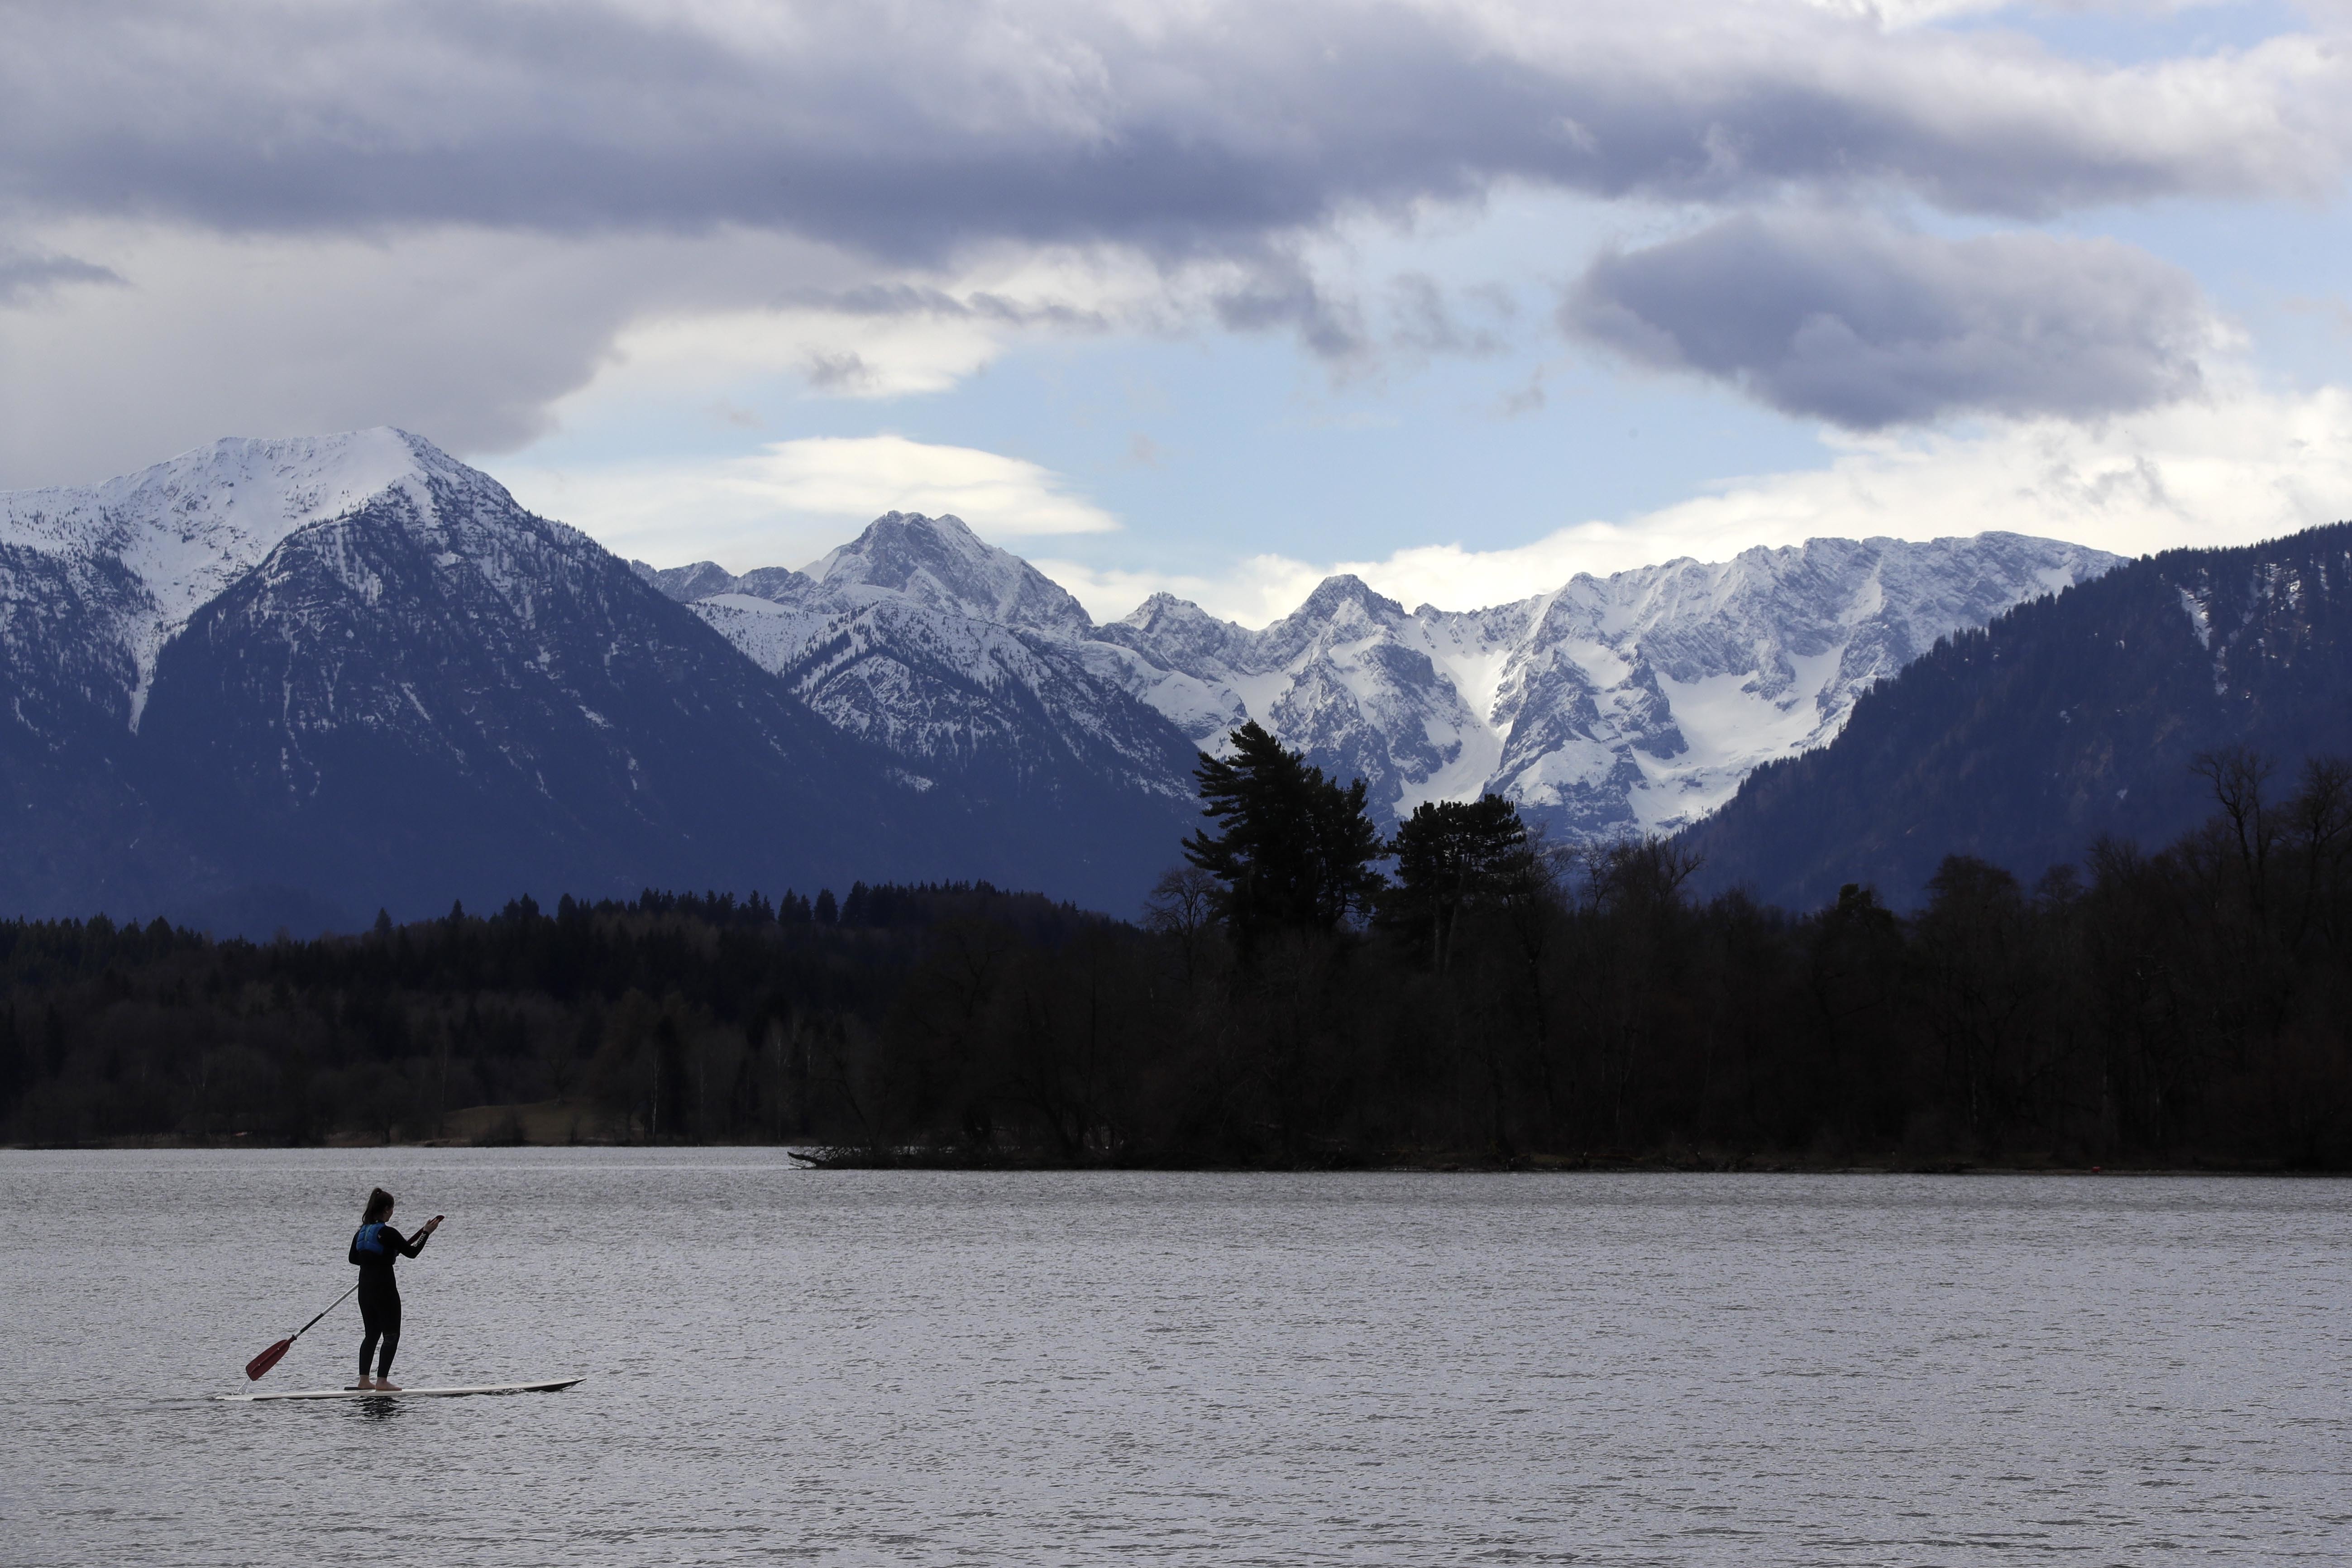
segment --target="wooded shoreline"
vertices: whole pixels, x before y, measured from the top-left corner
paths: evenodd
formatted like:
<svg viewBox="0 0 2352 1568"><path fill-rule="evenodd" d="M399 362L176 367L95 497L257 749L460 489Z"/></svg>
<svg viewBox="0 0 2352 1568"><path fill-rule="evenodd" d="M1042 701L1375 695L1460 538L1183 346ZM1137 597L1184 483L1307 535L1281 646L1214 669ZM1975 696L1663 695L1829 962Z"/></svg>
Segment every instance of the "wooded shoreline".
<svg viewBox="0 0 2352 1568"><path fill-rule="evenodd" d="M2215 819L2157 854L2110 842L2028 887L1967 856L1947 858L1916 915L1849 885L1830 908L1797 916L1734 894L1694 900L1689 855L1666 840L1549 853L1501 801L1422 808L1388 845L1361 828L1361 803L1274 747L1260 760L1307 798L1239 856L1223 843L1168 874L1139 924L982 885L855 886L845 899L654 893L544 910L532 901L307 942L221 942L156 921L0 922L0 1142L38 1146L588 1142L798 1146L845 1165L1139 1169L1554 1169L2352 1171L2352 768L2315 762L2283 799L2260 758L2214 759ZM1381 853L1397 864L1394 885L1368 867Z"/></svg>

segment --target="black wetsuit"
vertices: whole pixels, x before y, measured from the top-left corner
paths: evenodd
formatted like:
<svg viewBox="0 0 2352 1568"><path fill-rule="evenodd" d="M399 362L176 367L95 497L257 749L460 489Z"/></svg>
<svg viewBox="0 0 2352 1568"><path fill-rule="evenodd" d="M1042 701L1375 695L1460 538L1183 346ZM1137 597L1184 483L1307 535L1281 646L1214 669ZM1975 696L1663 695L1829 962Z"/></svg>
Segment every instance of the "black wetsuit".
<svg viewBox="0 0 2352 1568"><path fill-rule="evenodd" d="M362 1384L369 1379L371 1355L376 1355L375 1377L386 1380L397 1349L401 1321L401 1300L394 1275L394 1265L399 1257L415 1258L428 1237L423 1234L409 1241L388 1225L363 1226L354 1235L349 1258L361 1270L357 1297L363 1321L364 1336L360 1352L359 1374Z"/></svg>

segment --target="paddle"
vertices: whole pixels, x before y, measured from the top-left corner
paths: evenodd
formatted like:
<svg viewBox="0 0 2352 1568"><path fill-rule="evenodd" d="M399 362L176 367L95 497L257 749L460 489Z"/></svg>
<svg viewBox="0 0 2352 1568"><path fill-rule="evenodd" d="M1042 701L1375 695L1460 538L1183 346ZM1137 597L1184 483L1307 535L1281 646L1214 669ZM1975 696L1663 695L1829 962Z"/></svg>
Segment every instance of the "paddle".
<svg viewBox="0 0 2352 1568"><path fill-rule="evenodd" d="M277 1364L288 1352L298 1339L358 1289L356 1282L351 1289L292 1335L275 1342L247 1363L245 1370L249 1381L257 1381Z"/></svg>

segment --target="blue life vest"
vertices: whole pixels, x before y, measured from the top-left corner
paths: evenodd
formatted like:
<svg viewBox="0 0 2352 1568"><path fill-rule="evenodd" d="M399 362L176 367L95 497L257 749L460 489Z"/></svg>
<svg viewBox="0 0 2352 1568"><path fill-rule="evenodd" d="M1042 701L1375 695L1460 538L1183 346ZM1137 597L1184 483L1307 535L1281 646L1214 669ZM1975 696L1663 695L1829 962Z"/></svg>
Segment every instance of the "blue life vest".
<svg viewBox="0 0 2352 1568"><path fill-rule="evenodd" d="M352 1246L353 1255L378 1260L387 1260L392 1255L392 1249L383 1242L383 1234L385 1227L381 1222L364 1225L356 1232Z"/></svg>

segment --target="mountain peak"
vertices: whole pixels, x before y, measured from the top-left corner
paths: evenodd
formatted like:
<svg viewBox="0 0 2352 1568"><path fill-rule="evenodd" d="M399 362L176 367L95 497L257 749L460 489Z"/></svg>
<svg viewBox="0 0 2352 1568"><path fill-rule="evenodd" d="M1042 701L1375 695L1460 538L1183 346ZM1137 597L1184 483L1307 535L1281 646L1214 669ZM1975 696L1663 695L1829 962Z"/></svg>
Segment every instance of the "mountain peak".
<svg viewBox="0 0 2352 1568"><path fill-rule="evenodd" d="M1083 636L1093 628L1092 619L1074 597L1023 559L982 540L960 518L891 511L874 521L856 541L834 550L804 571L827 590L857 598L861 588L901 595L924 605L954 610L981 620L1019 627Z"/></svg>
<svg viewBox="0 0 2352 1568"><path fill-rule="evenodd" d="M1197 673L1212 668L1225 668L1252 645L1255 635L1238 626L1213 616L1194 603L1161 590L1151 595L1125 617L1102 628L1097 637L1142 654L1155 666Z"/></svg>
<svg viewBox="0 0 2352 1568"><path fill-rule="evenodd" d="M1172 626L1191 626L1205 623L1226 628L1230 624L1217 619L1196 604L1163 590L1154 592L1118 624L1147 631Z"/></svg>
<svg viewBox="0 0 2352 1568"><path fill-rule="evenodd" d="M391 489L407 486L423 494L429 480L497 488L495 481L453 458L423 437L388 426L320 436L276 438L225 437L149 468L89 487L64 487L0 493L0 541L42 549L93 544L127 517L166 518L180 532L225 533L272 542L302 525L344 512Z"/></svg>
<svg viewBox="0 0 2352 1568"><path fill-rule="evenodd" d="M1378 593L1353 574L1338 574L1323 579L1294 615L1312 614L1328 618L1344 605L1354 605L1381 618L1402 618L1406 615L1401 603Z"/></svg>
<svg viewBox="0 0 2352 1568"><path fill-rule="evenodd" d="M1261 644L1279 661L1286 662L1300 649L1333 627L1351 624L1395 629L1410 619L1401 604L1378 593L1354 574L1341 574L1324 578L1295 612L1267 626L1260 636Z"/></svg>

